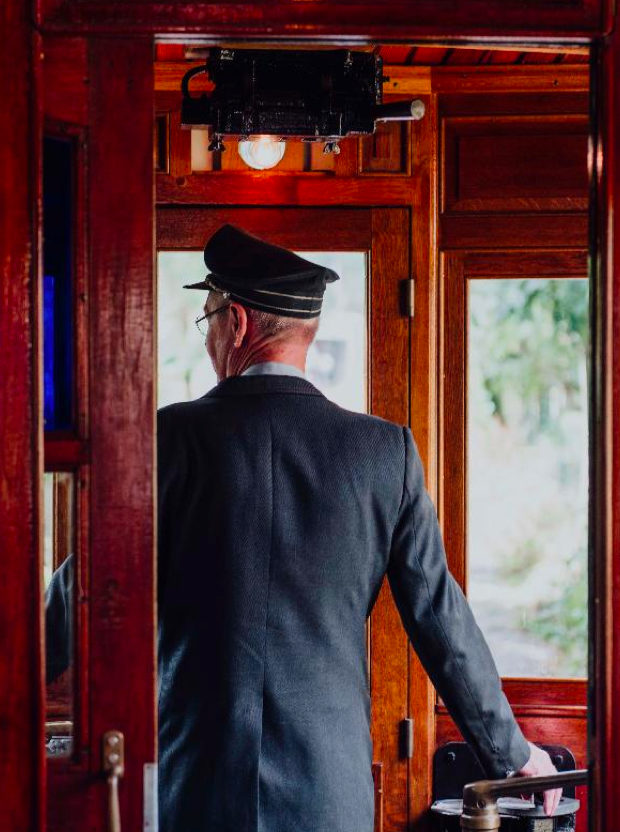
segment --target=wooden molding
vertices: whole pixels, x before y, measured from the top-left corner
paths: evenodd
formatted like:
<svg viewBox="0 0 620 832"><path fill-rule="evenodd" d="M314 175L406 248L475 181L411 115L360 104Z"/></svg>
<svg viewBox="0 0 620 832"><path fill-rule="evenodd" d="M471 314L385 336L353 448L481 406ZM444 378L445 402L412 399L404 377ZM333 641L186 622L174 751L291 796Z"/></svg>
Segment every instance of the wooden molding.
<svg viewBox="0 0 620 832"><path fill-rule="evenodd" d="M427 95L431 93L462 92L535 92L587 91L589 87L589 69L587 65L538 65L487 65L471 67L443 66L434 67L385 65L383 71L388 80L384 82L383 91L385 95ZM154 63L155 92L180 92L182 78L188 70L203 63L191 61L163 61ZM198 92L209 91L215 86L203 75L199 75L190 81L190 90Z"/></svg>

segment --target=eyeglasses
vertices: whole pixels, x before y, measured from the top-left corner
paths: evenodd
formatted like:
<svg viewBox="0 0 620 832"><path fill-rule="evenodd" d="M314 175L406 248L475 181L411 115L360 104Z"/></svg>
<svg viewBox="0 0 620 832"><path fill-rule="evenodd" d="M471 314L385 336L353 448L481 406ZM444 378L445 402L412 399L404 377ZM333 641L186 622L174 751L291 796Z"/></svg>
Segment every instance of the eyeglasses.
<svg viewBox="0 0 620 832"><path fill-rule="evenodd" d="M203 316L199 317L194 321L201 335L206 336L207 332L208 325L209 324L205 323L210 316L224 309L228 308L232 304L228 303L223 305L212 311L204 314Z"/></svg>

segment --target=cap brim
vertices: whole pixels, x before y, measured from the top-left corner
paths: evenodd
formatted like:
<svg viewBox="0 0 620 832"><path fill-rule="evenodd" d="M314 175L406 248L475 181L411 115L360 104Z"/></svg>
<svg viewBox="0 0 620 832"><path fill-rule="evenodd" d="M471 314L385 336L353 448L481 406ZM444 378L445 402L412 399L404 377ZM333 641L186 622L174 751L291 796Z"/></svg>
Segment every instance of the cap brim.
<svg viewBox="0 0 620 832"><path fill-rule="evenodd" d="M205 280L197 283L185 285L184 284L183 288L192 289L197 289L208 290L213 287L209 286Z"/></svg>

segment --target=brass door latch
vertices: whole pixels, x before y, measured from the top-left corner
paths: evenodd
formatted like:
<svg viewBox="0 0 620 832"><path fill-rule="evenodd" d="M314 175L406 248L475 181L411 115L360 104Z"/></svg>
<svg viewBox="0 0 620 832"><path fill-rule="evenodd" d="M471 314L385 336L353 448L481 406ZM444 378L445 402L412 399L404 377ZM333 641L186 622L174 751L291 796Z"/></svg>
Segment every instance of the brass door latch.
<svg viewBox="0 0 620 832"><path fill-rule="evenodd" d="M124 774L124 735L119 731L109 731L104 734L102 744L102 768L108 782L108 832L121 832L121 824L118 785L119 780Z"/></svg>

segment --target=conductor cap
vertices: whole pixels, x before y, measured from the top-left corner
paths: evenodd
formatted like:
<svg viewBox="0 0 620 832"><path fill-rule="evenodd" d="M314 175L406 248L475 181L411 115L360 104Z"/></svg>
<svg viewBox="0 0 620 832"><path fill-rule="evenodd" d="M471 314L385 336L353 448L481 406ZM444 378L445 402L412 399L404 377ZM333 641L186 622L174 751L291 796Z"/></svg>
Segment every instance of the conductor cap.
<svg viewBox="0 0 620 832"><path fill-rule="evenodd" d="M183 286L186 288L227 292L230 297L248 307L288 317L311 318L320 315L326 284L339 279L339 275L334 271L305 259L284 248L267 242L231 224L224 224L210 237L204 248L204 259L208 272L203 281Z"/></svg>

